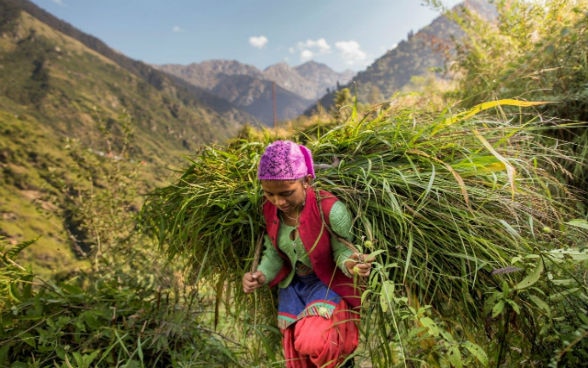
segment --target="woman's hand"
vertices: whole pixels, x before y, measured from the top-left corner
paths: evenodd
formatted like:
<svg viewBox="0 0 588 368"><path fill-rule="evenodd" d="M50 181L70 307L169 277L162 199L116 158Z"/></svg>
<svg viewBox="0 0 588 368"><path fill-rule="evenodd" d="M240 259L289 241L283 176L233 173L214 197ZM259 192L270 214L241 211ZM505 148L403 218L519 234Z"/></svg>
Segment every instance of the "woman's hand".
<svg viewBox="0 0 588 368"><path fill-rule="evenodd" d="M350 274L353 275L363 276L365 277L369 276L371 269L371 264L374 260L373 257L365 254L355 253L345 262L345 266Z"/></svg>
<svg viewBox="0 0 588 368"><path fill-rule="evenodd" d="M266 276L260 271L253 272L249 272L244 274L242 281L243 289L245 293L251 293L256 289L264 285L266 280Z"/></svg>

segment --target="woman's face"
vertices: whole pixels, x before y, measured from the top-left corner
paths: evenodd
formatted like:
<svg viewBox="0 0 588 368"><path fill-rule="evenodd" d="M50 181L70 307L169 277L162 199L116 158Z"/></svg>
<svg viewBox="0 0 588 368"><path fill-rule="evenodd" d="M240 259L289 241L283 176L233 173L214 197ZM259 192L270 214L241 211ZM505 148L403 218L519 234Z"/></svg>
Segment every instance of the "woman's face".
<svg viewBox="0 0 588 368"><path fill-rule="evenodd" d="M261 185L266 199L287 215L296 215L304 204L306 197L306 189L308 186L308 178L304 178L297 180L262 180Z"/></svg>

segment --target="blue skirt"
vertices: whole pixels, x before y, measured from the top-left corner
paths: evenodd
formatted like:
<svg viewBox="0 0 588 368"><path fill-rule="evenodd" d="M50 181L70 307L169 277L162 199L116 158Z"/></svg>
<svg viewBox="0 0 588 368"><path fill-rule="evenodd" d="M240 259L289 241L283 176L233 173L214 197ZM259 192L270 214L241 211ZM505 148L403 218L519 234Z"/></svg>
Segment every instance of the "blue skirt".
<svg viewBox="0 0 588 368"><path fill-rule="evenodd" d="M331 318L334 310L341 300L340 296L328 287L313 273L304 276L294 275L291 283L285 288L279 289L278 298L278 328L284 329L302 318L306 316L320 316L327 319Z"/></svg>

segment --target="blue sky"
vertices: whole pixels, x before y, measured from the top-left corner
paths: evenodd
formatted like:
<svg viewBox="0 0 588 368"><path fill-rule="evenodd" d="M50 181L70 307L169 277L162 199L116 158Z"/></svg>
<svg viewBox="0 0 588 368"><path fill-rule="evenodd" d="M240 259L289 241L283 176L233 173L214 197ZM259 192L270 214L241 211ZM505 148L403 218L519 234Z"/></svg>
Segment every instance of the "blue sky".
<svg viewBox="0 0 588 368"><path fill-rule="evenodd" d="M214 59L236 60L262 69L279 62L285 62L294 67L311 59L325 64L337 71L350 70L361 71L407 36L410 31L416 32L440 15L419 0L31 0L35 4L86 33L95 36L111 47L131 58L154 64L187 64ZM450 8L461 1L443 0L444 5Z"/></svg>

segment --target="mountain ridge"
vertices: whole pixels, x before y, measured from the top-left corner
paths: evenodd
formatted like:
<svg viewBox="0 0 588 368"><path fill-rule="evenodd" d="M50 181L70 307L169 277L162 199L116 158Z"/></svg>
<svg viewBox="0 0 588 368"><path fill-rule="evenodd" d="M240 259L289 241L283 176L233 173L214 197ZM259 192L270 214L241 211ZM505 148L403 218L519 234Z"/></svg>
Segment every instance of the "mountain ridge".
<svg viewBox="0 0 588 368"><path fill-rule="evenodd" d="M266 126L271 126L273 120L266 110L273 104L279 105L277 112L281 120L290 120L302 115L309 116L323 109L331 109L339 90L346 88L356 97L358 102L366 104L375 104L388 101L398 92L420 88L419 82L414 82L416 77L433 80L450 80L452 76L446 64L455 52L456 41L463 36L461 29L447 13L438 16L430 23L416 32L410 32L407 37L385 53L365 69L356 73L349 71L341 73L335 72L326 65L312 61L293 67L283 62L279 62L261 70L235 60L210 60L186 65L174 64L162 64L155 67L185 80L189 83L206 89L220 97L232 102L260 119ZM447 12L456 12L466 8L484 16L492 13L493 8L484 0L466 0ZM273 96L279 95L287 101L272 102L272 94L261 92L260 89L269 90L271 85L262 80L275 83L276 92ZM247 83L247 85L228 86L232 83ZM241 75L247 75L251 78L236 78ZM222 79L223 86L217 88ZM237 92L247 96L236 96Z"/></svg>
<svg viewBox="0 0 588 368"><path fill-rule="evenodd" d="M171 87L176 89L175 93L177 93L181 99L206 102L208 108L218 109L221 114L227 112L230 120L230 116L238 116L239 112L230 110L238 110L235 106L231 106L226 100L220 99L207 91L187 82L180 78L171 78L166 74L141 61L132 59L117 51L111 48L98 38L81 31L67 22L59 19L33 3L27 0L2 0L7 6L21 9L55 30L75 39L90 49L105 57L124 69L147 81L150 85L159 90ZM241 124L245 122L251 117L245 116L238 118Z"/></svg>
<svg viewBox="0 0 588 368"><path fill-rule="evenodd" d="M355 73L349 70L341 73L336 72L326 65L311 60L294 68L283 62L276 63L262 70L250 65L234 60L215 59L186 65L176 64L153 65L158 69L184 80L193 85L207 90L217 96L233 103L240 108L257 117L264 125L269 126L273 125L275 120L285 121L297 118L303 111L331 89L349 80ZM277 118L271 110L274 105L274 97Z"/></svg>
<svg viewBox="0 0 588 368"><path fill-rule="evenodd" d="M89 248L91 214L87 213L87 204L107 188L122 188L130 179L140 192L164 183L185 158L205 144L222 143L238 134L247 124L255 124L255 117L206 91L112 50L100 41L63 23L27 1L0 0L0 185L0 236L12 244L37 239L34 247L29 247L22 256L37 266L64 271L76 266L78 257L86 253ZM119 178L106 182L103 173L108 167L115 171L119 165L141 173L135 178ZM132 211L140 206L141 199L139 194L129 202L120 203L120 211Z"/></svg>
<svg viewBox="0 0 588 368"><path fill-rule="evenodd" d="M446 63L450 61L455 50L456 44L463 36L463 32L460 26L446 13L438 16L433 21L416 32L409 33L406 39L400 42L377 59L364 70L357 73L347 84L340 86L340 88L349 88L360 103L381 103L387 101L393 97L395 93L419 88L412 83L414 77L431 77L438 80L452 79L451 72ZM466 10L475 12L486 21L493 21L496 16L496 9L487 0L465 0L446 11L452 13ZM318 111L319 107L328 109L332 107L338 90L333 90L321 97L317 103L305 111L304 115L308 116Z"/></svg>

